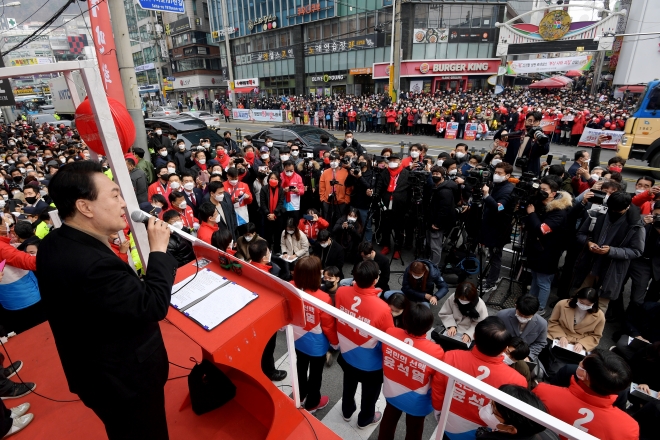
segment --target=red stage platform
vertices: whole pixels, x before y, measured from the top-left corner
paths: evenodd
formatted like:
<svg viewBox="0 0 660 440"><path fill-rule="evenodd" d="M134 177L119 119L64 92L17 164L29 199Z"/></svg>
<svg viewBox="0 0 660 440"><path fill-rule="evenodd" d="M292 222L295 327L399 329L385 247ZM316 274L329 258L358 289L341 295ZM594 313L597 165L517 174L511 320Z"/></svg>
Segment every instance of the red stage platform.
<svg viewBox="0 0 660 440"><path fill-rule="evenodd" d="M188 394L187 377L169 380L165 388L168 425L171 439L263 439L267 437L269 429L250 413L256 408L246 409L239 404L239 398L233 400L221 408L201 416L194 415L189 404L180 412L181 405ZM35 395L28 395L23 398L4 401L8 408L24 402L30 402L35 419L25 430L12 437L17 439L44 440L99 440L107 438L102 424L92 411L79 402L62 403L50 401ZM21 360L25 363L19 374L24 382L37 382L36 391L48 397L60 400L78 399L76 395L70 394L49 325L45 323L9 340L6 347L13 361ZM161 327L170 361L183 366L192 367L191 357L202 360L202 351L199 346L168 322L162 322ZM299 412L310 422L298 425L295 430L283 437L293 439L335 439L339 438L312 415L303 410ZM170 378L187 375L189 371L170 365ZM253 401L254 406L258 408L261 402ZM128 412L136 408L123 408ZM12 380L19 381L15 375Z"/></svg>

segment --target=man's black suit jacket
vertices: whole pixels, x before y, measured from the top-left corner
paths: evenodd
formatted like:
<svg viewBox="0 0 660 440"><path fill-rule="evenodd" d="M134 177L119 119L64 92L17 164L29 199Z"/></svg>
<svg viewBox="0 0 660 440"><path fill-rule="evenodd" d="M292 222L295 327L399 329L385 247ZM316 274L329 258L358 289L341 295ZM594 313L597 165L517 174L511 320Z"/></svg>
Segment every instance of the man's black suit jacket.
<svg viewBox="0 0 660 440"><path fill-rule="evenodd" d="M96 238L64 224L61 228L52 231L41 243L37 259L39 287L70 391L82 395L125 399L163 387L168 377L168 359L158 322L167 315L177 265L176 258L161 252L150 252L147 272L144 281L106 245Z"/></svg>

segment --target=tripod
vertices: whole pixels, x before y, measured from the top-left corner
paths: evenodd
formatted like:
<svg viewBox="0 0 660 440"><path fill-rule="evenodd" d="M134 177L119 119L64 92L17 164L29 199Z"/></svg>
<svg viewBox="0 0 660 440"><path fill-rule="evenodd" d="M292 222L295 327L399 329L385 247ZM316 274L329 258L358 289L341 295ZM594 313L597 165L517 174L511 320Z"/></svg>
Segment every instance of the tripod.
<svg viewBox="0 0 660 440"><path fill-rule="evenodd" d="M507 280L509 284L506 294L498 301L494 301L492 293L486 304L494 307L505 308L504 305L513 293L513 285L518 284L524 293L525 288L523 284L520 280L523 271L524 259L523 254L526 232L522 226L520 211L515 211L513 219L513 230L520 232L515 234L511 244L511 251L513 255L508 277L502 277L502 280Z"/></svg>

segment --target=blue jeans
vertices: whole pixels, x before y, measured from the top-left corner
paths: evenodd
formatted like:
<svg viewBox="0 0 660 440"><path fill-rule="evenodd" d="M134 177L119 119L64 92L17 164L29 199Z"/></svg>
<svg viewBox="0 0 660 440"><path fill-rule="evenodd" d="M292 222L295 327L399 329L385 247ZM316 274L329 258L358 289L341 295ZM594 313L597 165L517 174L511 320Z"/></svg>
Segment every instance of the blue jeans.
<svg viewBox="0 0 660 440"><path fill-rule="evenodd" d="M531 285L530 294L538 298L539 300L540 308L545 310L551 289L552 282L555 274L545 274L531 271L532 275L532 281Z"/></svg>
<svg viewBox="0 0 660 440"><path fill-rule="evenodd" d="M358 211L360 215L360 219L362 223L365 227L366 228L364 237L364 241L369 242L371 242L373 238L372 222L372 218L369 219L368 223L365 224L365 223L367 219L369 210L367 209L358 209Z"/></svg>

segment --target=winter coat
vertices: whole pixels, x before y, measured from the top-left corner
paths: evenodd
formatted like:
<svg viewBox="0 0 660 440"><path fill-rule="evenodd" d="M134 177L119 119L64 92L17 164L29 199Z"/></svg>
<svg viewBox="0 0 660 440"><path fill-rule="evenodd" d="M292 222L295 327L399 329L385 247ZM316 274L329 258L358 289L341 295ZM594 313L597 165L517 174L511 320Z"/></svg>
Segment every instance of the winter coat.
<svg viewBox="0 0 660 440"><path fill-rule="evenodd" d="M388 189L391 177L390 173L385 169L380 175L380 181L378 185L378 192L381 196L381 200L385 207L390 208L390 198L392 202L391 210L397 213L405 214L407 211L410 199L409 194L410 187L408 181L410 171L406 169L402 169L398 177L396 187L393 193L388 192ZM403 221L403 215L400 215L401 219L399 220Z"/></svg>
<svg viewBox="0 0 660 440"><path fill-rule="evenodd" d="M511 195L515 186L511 183L506 181L501 183L494 183L488 197L484 198L482 222L482 235L480 243L488 247L501 247L510 242L511 228L511 219L514 207ZM500 206L504 207L500 212Z"/></svg>
<svg viewBox="0 0 660 440"><path fill-rule="evenodd" d="M309 255L309 242L306 235L299 231L300 240L296 240L294 234L290 234L285 230L283 230L281 238L281 244L282 254L294 255L294 254L298 257L304 257Z"/></svg>
<svg viewBox="0 0 660 440"><path fill-rule="evenodd" d="M580 135L583 133L585 126L585 122L586 122L584 117L581 113L577 113L579 114L574 118L573 125L571 130L571 134L574 135Z"/></svg>
<svg viewBox="0 0 660 440"><path fill-rule="evenodd" d="M457 214L455 208L457 196L459 198L459 189L455 182L450 180L446 180L436 186L429 175L429 180L426 192L430 194L428 201L425 205L427 208L425 214L427 228L430 229L432 225L444 232L448 232L456 225Z"/></svg>
<svg viewBox="0 0 660 440"><path fill-rule="evenodd" d="M312 247L312 255L319 257L323 268L326 268L330 266L336 266L340 271L340 279L344 278L342 269L345 261L344 250L340 244L333 239L331 241L331 245L324 248L322 248L317 240Z"/></svg>
<svg viewBox="0 0 660 440"><path fill-rule="evenodd" d="M578 325L574 325L575 309L569 306L569 298L558 302L555 306L548 322L548 339L554 340L563 337L567 339L570 344L580 343L586 351L591 351L597 347L602 336L605 323L605 317L603 313L600 309L595 314L588 311L582 321Z"/></svg>
<svg viewBox="0 0 660 440"><path fill-rule="evenodd" d="M447 284L442 277L439 268L428 260L419 259L414 261L420 261L427 267L428 273L425 287L421 285L423 278L418 280L412 279L410 272L410 266L407 267L403 275L402 287L402 291L410 301L417 302L430 302L425 297L426 294L435 296L438 300L442 298L448 293L449 289Z"/></svg>
<svg viewBox="0 0 660 440"><path fill-rule="evenodd" d="M457 328L457 333L467 334L472 340L474 336L474 331L478 323L488 317L488 311L484 301L480 297L474 309L479 313L479 317L475 319L466 316L461 313L454 299L455 298L454 294L451 294L444 303L438 315L440 318L445 328L448 329L453 326Z"/></svg>
<svg viewBox="0 0 660 440"><path fill-rule="evenodd" d="M366 191L375 187L380 178L376 171L372 169L369 169L363 172L359 178L355 178L354 183L353 191L351 194L351 206L360 209L369 209L373 198L366 195Z"/></svg>
<svg viewBox="0 0 660 440"><path fill-rule="evenodd" d="M577 242L582 248L575 267L574 278L574 285L579 286L590 273L599 277L600 297L616 300L620 294L631 260L640 257L643 253L645 241L645 231L640 219L639 209L632 204L624 215L612 224L607 213L597 215L593 230L589 231L592 220L588 217L582 224L577 235ZM607 255L600 255L590 252L588 248L589 240L601 246L606 245L611 247Z"/></svg>
<svg viewBox="0 0 660 440"><path fill-rule="evenodd" d="M569 211L572 207L572 197L567 192L559 191L555 199L524 218L528 233L526 243L527 266L533 271L546 274L554 274L557 269L560 257L564 249L564 241L569 238L570 231L567 220Z"/></svg>

